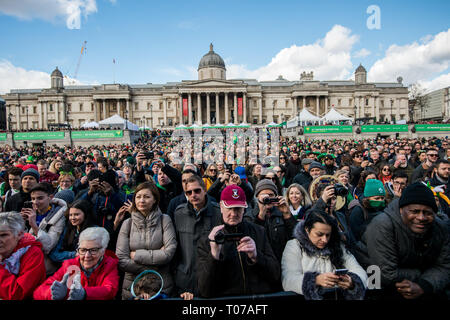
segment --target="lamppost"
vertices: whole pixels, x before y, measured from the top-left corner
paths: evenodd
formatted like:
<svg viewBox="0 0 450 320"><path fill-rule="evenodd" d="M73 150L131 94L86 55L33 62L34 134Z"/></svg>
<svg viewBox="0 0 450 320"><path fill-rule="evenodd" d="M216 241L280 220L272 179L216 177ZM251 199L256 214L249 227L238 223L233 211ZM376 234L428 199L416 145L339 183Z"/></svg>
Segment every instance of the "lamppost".
<svg viewBox="0 0 450 320"><path fill-rule="evenodd" d="M69 131L70 145L71 148L73 148L73 142L71 134L71 125L69 121L69 116L70 112L67 106L66 107L66 112L65 117L66 123L68 127Z"/></svg>
<svg viewBox="0 0 450 320"><path fill-rule="evenodd" d="M8 123L9 133L10 131L13 147L14 149L15 147L14 133L12 131L11 125L12 119L11 121L12 115L11 111L8 115Z"/></svg>
<svg viewBox="0 0 450 320"><path fill-rule="evenodd" d="M393 113L392 111L393 107L393 103L394 101L395 100L391 99L390 100L391 104L390 102L391 111L390 115L391 119L391 123L392 125L394 121L393 118Z"/></svg>
<svg viewBox="0 0 450 320"><path fill-rule="evenodd" d="M146 129L146 118L144 114L143 118L144 126L144 132Z"/></svg>
<svg viewBox="0 0 450 320"><path fill-rule="evenodd" d="M26 106L26 111L27 125L28 129L29 127L29 123L28 110L28 106Z"/></svg>
<svg viewBox="0 0 450 320"><path fill-rule="evenodd" d="M128 110L126 108L124 112L125 116L125 120L127 120L125 122L126 126L126 130L128 130L128 116L127 118L128 114Z"/></svg>

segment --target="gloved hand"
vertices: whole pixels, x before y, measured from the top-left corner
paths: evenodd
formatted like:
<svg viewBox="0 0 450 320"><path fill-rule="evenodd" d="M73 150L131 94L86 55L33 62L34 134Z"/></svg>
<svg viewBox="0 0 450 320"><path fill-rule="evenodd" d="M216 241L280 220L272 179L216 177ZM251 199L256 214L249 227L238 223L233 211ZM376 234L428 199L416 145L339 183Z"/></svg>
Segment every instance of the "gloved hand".
<svg viewBox="0 0 450 320"><path fill-rule="evenodd" d="M52 300L63 300L65 297L67 293L67 281L69 277L69 273L65 273L61 282L55 280L51 286L51 296Z"/></svg>
<svg viewBox="0 0 450 320"><path fill-rule="evenodd" d="M74 278L72 284L70 288L68 300L84 300L86 293L84 289L81 284L80 274L77 274Z"/></svg>

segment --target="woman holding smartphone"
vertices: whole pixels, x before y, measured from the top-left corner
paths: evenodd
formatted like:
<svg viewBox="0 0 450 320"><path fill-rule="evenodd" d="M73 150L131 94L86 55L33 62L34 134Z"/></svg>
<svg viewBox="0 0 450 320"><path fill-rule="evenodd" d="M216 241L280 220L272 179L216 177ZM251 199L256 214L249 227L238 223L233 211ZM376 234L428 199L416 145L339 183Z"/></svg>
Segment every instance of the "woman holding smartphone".
<svg viewBox="0 0 450 320"><path fill-rule="evenodd" d="M354 257L344 246L341 241L336 220L331 216L316 210L310 210L307 215L305 220L298 223L294 230L294 239L288 241L284 250L281 263L282 273L281 278L284 291L293 291L304 296L306 300L342 299L349 300L360 300L364 298L366 288L367 274Z"/></svg>

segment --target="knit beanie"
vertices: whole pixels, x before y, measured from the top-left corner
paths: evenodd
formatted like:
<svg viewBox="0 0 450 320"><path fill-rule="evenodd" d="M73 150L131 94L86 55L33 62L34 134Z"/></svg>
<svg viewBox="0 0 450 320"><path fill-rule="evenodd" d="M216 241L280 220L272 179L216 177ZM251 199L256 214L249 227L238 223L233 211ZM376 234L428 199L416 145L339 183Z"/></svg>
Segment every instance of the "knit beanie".
<svg viewBox="0 0 450 320"><path fill-rule="evenodd" d="M64 190L61 190L54 195L54 199L55 198L61 199L65 201L67 205L69 205L74 201L75 197L75 195L73 191L68 189Z"/></svg>
<svg viewBox="0 0 450 320"><path fill-rule="evenodd" d="M401 196L399 200L399 206L400 208L407 205L412 204L420 204L428 206L432 208L434 212L437 212L438 210L433 193L427 186L420 182L415 182L404 189Z"/></svg>
<svg viewBox="0 0 450 320"><path fill-rule="evenodd" d="M30 168L26 170L21 174L21 180L26 176L32 176L37 180L35 181L39 182L40 176L38 171L34 169Z"/></svg>
<svg viewBox="0 0 450 320"><path fill-rule="evenodd" d="M324 170L324 167L319 162L315 161L311 162L311 163L309 167L309 171L308 169L309 173L313 168L318 168L322 170Z"/></svg>
<svg viewBox="0 0 450 320"><path fill-rule="evenodd" d="M366 182L364 190L364 197L379 196L384 196L386 195L383 183L379 180L375 179L368 179Z"/></svg>
<svg viewBox="0 0 450 320"><path fill-rule="evenodd" d="M278 195L277 187L276 186L272 180L266 179L262 179L256 184L255 191L255 197L257 197L260 192L264 190L269 190L273 191L275 195Z"/></svg>

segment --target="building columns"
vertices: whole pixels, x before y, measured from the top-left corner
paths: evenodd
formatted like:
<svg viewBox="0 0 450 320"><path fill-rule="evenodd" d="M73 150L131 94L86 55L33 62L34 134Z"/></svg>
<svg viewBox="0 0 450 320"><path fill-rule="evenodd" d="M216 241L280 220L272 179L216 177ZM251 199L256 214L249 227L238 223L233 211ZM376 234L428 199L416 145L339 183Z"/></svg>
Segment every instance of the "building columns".
<svg viewBox="0 0 450 320"><path fill-rule="evenodd" d="M202 123L202 117L201 102L201 98L200 93L197 93L197 121L200 126Z"/></svg>
<svg viewBox="0 0 450 320"><path fill-rule="evenodd" d="M188 95L188 124L191 125L192 125L192 97L190 92Z"/></svg>
<svg viewBox="0 0 450 320"><path fill-rule="evenodd" d="M20 124L20 109L19 105L16 105L16 130L20 130L21 129Z"/></svg>
<svg viewBox="0 0 450 320"><path fill-rule="evenodd" d="M228 92L225 92L225 124L228 124L229 120L229 116L228 103Z"/></svg>
<svg viewBox="0 0 450 320"><path fill-rule="evenodd" d="M375 97L375 101L376 109L375 113L376 121L379 122L380 120L380 99L379 97Z"/></svg>
<svg viewBox="0 0 450 320"><path fill-rule="evenodd" d="M215 94L216 104L216 124L219 124L220 123L219 102L219 94L217 93Z"/></svg>
<svg viewBox="0 0 450 320"><path fill-rule="evenodd" d="M44 102L41 104L43 104L43 108L44 108L43 112L44 120L43 118L43 123L44 129L48 129L48 102Z"/></svg>
<svg viewBox="0 0 450 320"><path fill-rule="evenodd" d="M41 102L39 102L38 105L38 124L40 129L43 128L43 106L42 108L43 103Z"/></svg>
<svg viewBox="0 0 450 320"><path fill-rule="evenodd" d="M117 102L117 113L120 117L121 115L121 110L120 101L118 98L116 104Z"/></svg>
<svg viewBox="0 0 450 320"><path fill-rule="evenodd" d="M167 98L164 98L163 101L163 118L164 124L162 125L167 126L167 106L168 102Z"/></svg>
<svg viewBox="0 0 450 320"><path fill-rule="evenodd" d="M103 110L102 109L103 114L103 118L102 120L106 119L106 100L102 100L102 104Z"/></svg>
<svg viewBox="0 0 450 320"><path fill-rule="evenodd" d="M55 115L55 123L59 123L60 121L59 116L60 102L58 102L60 101L56 102Z"/></svg>
<svg viewBox="0 0 450 320"><path fill-rule="evenodd" d="M243 93L243 123L247 123L247 100L246 93Z"/></svg>
<svg viewBox="0 0 450 320"><path fill-rule="evenodd" d="M324 97L325 103L325 114L328 113L328 96L326 96Z"/></svg>
<svg viewBox="0 0 450 320"><path fill-rule="evenodd" d="M98 100L94 100L94 121L97 122L99 121L99 107L98 109L99 105L99 101Z"/></svg>
<svg viewBox="0 0 450 320"><path fill-rule="evenodd" d="M210 117L211 119L210 114L210 93L206 93L206 101L207 111L206 109L207 116L206 123L209 124L210 124Z"/></svg>
<svg viewBox="0 0 450 320"><path fill-rule="evenodd" d="M258 101L259 117L259 124L262 124L262 97L259 97Z"/></svg>
<svg viewBox="0 0 450 320"><path fill-rule="evenodd" d="M319 96L316 96L316 114L319 118L320 117L319 102Z"/></svg>
<svg viewBox="0 0 450 320"><path fill-rule="evenodd" d="M238 118L237 101L237 94L238 93L234 92L234 104L233 102L234 106L233 108L234 112L234 124L238 124Z"/></svg>

